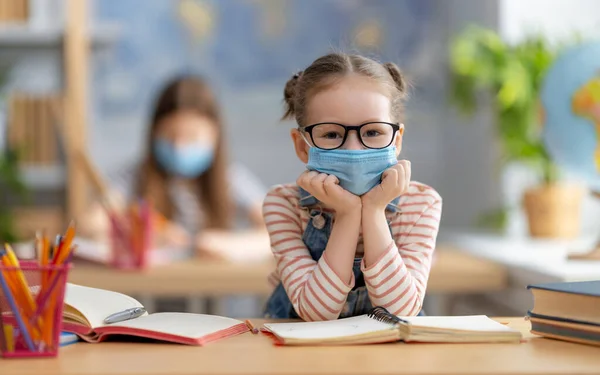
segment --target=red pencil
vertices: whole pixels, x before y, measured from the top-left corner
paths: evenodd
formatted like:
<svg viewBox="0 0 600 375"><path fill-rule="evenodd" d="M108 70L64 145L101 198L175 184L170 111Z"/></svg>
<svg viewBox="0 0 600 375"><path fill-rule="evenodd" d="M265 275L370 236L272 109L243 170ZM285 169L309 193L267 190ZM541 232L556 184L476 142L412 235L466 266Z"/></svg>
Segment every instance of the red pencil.
<svg viewBox="0 0 600 375"><path fill-rule="evenodd" d="M5 352L7 352L8 348L7 339L4 332L4 324L2 319L2 315L0 312L0 351Z"/></svg>
<svg viewBox="0 0 600 375"><path fill-rule="evenodd" d="M141 266L146 266L148 259L148 254L151 248L152 244L152 231L153 231L151 210L148 201L142 201L142 205L140 210L141 228L141 233L142 237L140 253L141 261Z"/></svg>

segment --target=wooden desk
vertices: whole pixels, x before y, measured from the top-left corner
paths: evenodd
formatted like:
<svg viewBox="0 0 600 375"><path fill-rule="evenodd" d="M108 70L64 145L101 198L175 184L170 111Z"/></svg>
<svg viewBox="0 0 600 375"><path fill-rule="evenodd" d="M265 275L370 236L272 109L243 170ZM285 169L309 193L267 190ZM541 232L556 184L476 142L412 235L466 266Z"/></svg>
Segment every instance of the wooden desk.
<svg viewBox="0 0 600 375"><path fill-rule="evenodd" d="M520 344L398 344L338 347L277 347L265 336L248 333L211 344L205 347L192 347L162 344L111 343L91 344L80 343L62 348L57 359L0 360L0 374L21 375L190 375L209 374L304 374L492 374L496 375L539 374L600 374L600 348L535 337L528 333L530 325L522 318L497 319L521 330L525 335L527 341Z"/></svg>
<svg viewBox="0 0 600 375"><path fill-rule="evenodd" d="M69 276L69 281L77 284L111 290L129 294L145 294L155 296L173 296L194 295L215 297L236 294L245 294L268 295L272 289L267 280L268 275L275 268L273 263L245 264L226 263L210 260L193 260L138 272L128 271L117 271L104 267L84 265L75 265ZM493 291L505 288L507 281L507 272L505 268L493 262L451 249L438 249L428 284L428 292L437 293L469 293Z"/></svg>

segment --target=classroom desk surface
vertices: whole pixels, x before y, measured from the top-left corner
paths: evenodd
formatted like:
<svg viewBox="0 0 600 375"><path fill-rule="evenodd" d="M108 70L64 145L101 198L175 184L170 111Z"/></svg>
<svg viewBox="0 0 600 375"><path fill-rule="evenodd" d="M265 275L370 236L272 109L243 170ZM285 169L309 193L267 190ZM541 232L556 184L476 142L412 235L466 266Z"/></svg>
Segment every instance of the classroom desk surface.
<svg viewBox="0 0 600 375"><path fill-rule="evenodd" d="M179 295L223 296L230 294L268 294L272 289L267 280L268 275L275 268L271 262L253 264L229 263L212 260L194 260L154 268L138 272L134 271L116 271L105 267L75 264L69 276L69 281L77 284L116 291L127 294L150 294L154 296ZM504 267L494 262L452 249L441 248L437 250L428 285L428 293L462 293L491 291L503 289L507 284L507 271Z"/></svg>
<svg viewBox="0 0 600 375"><path fill-rule="evenodd" d="M57 359L0 360L0 374L21 375L139 375L260 374L423 374L491 374L495 375L540 374L600 374L600 348L589 346L535 337L529 333L529 323L522 318L497 318L522 331L526 341L518 344L395 344L337 347L276 347L268 337L249 333L216 342L203 347L196 347L150 343L111 343L91 344L79 343L62 348ZM263 324L257 320L254 324Z"/></svg>

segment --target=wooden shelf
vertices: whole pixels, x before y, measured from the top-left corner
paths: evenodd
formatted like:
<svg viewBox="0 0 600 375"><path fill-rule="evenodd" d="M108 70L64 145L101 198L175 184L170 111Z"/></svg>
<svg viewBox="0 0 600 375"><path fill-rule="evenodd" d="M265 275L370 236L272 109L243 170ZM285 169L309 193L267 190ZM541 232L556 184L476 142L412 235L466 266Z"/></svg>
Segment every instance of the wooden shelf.
<svg viewBox="0 0 600 375"><path fill-rule="evenodd" d="M64 30L58 28L54 29L36 28L26 25L0 25L0 48L24 49L31 48L55 48L61 46L64 38ZM90 30L90 40L92 48L100 48L109 46L113 44L117 41L120 34L120 29L117 25L103 24L104 25L93 26Z"/></svg>

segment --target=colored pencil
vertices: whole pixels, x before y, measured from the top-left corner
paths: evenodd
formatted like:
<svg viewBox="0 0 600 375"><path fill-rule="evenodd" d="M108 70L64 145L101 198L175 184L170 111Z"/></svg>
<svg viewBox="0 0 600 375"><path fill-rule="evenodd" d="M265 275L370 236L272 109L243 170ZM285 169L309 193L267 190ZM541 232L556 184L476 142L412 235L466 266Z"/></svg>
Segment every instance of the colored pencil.
<svg viewBox="0 0 600 375"><path fill-rule="evenodd" d="M57 270L52 277L49 283L49 287L41 293L38 294L37 303L37 309L33 315L32 319L36 319L45 309L45 307L52 295L61 278L61 273ZM72 257L76 246L71 250L70 249L65 263L69 263Z"/></svg>
<svg viewBox="0 0 600 375"><path fill-rule="evenodd" d="M5 327L2 316L2 314L0 311L0 351L5 353L8 349L8 345L7 340L8 339L5 334Z"/></svg>
<svg viewBox="0 0 600 375"><path fill-rule="evenodd" d="M64 237L58 235L54 241L50 241L44 230L35 234L34 247L38 268L22 268L16 255L8 243L0 247L0 283L2 293L8 304L16 322L15 330L13 335L12 325L3 324L0 319L0 351L10 351L11 346L17 345L17 350L41 351L55 349L53 339L56 335L61 317L57 315L57 308L61 305L62 288L59 284L64 284L66 276L59 267L70 263L76 246L73 242L75 235L75 224L71 222L65 233ZM32 277L25 278L25 272L38 272L39 278ZM34 285L40 287L35 298L32 289ZM13 336L15 339L9 343L12 339L6 336ZM28 280L34 284L29 285Z"/></svg>
<svg viewBox="0 0 600 375"><path fill-rule="evenodd" d="M29 290L27 281L21 269L20 270L19 262L14 252L9 244L5 244L6 256L10 263L10 266L15 268L13 272L13 279L17 283L16 287L20 289L30 309L35 307L35 303L31 294Z"/></svg>
<svg viewBox="0 0 600 375"><path fill-rule="evenodd" d="M141 265L144 266L147 264L148 259L148 254L151 247L153 229L152 216L152 212L149 204L147 201L143 201L141 211L142 240L142 247L140 251Z"/></svg>
<svg viewBox="0 0 600 375"><path fill-rule="evenodd" d="M21 334L24 339L27 346L30 351L35 351L35 347L31 337L23 319L13 296L4 277L3 272L0 272L0 286L3 290L4 296L12 311L21 332Z"/></svg>
<svg viewBox="0 0 600 375"><path fill-rule="evenodd" d="M52 264L55 265L59 264L63 264L66 259L68 255L68 249L70 249L73 240L75 236L75 226L74 222L71 222L66 232L63 240L53 257Z"/></svg>
<svg viewBox="0 0 600 375"><path fill-rule="evenodd" d="M7 351L10 352L14 351L15 346L14 333L13 326L9 324L7 324L3 326L3 331L6 341Z"/></svg>
<svg viewBox="0 0 600 375"><path fill-rule="evenodd" d="M11 287L12 285L13 296L17 295L17 301L25 314L33 314L36 308L35 301L30 291L28 284L15 254L9 244L5 244L4 250L5 254L4 258L6 266L6 259L10 263L9 267L13 268L12 272L8 272L12 277L12 281L8 281L7 286ZM32 335L37 339L41 337L41 331L39 328L33 329L36 326L32 327ZM30 327L29 321L25 319L25 326ZM38 321L38 325L41 325L42 321Z"/></svg>

